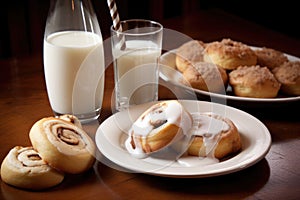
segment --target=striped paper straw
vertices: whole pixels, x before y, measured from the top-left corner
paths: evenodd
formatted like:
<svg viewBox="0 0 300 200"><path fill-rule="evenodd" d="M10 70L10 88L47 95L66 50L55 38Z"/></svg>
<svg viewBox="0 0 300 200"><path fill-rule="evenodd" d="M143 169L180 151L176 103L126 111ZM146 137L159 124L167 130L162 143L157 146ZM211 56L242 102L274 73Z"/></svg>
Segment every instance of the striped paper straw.
<svg viewBox="0 0 300 200"><path fill-rule="evenodd" d="M113 22L113 26L116 31L121 32L122 32L122 27L120 23L119 13L118 15L118 13L116 4L114 0L107 0L107 2L110 12L111 17ZM125 41L125 37L123 36L120 41L121 43L121 50L124 50L126 47Z"/></svg>

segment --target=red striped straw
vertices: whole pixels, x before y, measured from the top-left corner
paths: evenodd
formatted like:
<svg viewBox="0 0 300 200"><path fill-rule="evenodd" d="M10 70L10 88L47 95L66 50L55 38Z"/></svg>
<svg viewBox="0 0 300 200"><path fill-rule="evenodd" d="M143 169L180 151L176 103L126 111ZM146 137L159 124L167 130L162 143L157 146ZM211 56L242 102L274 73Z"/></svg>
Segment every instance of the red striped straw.
<svg viewBox="0 0 300 200"><path fill-rule="evenodd" d="M116 31L118 32L122 32L122 27L120 23L120 20L116 5L115 0L107 0L107 2L110 12L111 17L113 22L113 26ZM120 43L121 41L121 50L124 50L126 47L125 41L125 37L122 37Z"/></svg>

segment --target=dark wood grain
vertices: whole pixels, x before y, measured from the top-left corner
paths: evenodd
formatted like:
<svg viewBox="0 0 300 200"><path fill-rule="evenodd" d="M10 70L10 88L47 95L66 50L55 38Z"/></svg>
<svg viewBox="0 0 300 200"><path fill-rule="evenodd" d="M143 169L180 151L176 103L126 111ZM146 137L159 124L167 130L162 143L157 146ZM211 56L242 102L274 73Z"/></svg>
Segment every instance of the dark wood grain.
<svg viewBox="0 0 300 200"><path fill-rule="evenodd" d="M126 172L98 161L93 168L85 173L77 175L68 175L60 185L44 191L30 191L18 189L8 185L1 181L1 188L0 199L20 199L24 200L45 199L57 200L64 199L205 199L298 199L300 195L300 176L299 167L300 137L299 101L291 105L282 104L270 109L264 108L241 108L261 120L268 128L272 137L272 146L266 157L254 165L244 170L231 174L208 178L194 179L183 179L160 177ZM30 145L28 133L34 122L43 117L51 116L52 112L48 101L43 72L42 55L3 60L0 61L0 147L0 161L2 161L10 149L17 145L26 146ZM300 41L281 34L217 10L198 13L188 16L169 19L161 22L165 27L185 34L195 39L199 39L207 42L227 37L244 42L251 45L272 47L290 54L300 57ZM114 83L113 78L113 72L111 64L106 71L104 103L99 121L92 124L88 124L83 127L93 136L99 124L112 114L111 101ZM160 85L160 99L169 99L174 98L174 93Z"/></svg>

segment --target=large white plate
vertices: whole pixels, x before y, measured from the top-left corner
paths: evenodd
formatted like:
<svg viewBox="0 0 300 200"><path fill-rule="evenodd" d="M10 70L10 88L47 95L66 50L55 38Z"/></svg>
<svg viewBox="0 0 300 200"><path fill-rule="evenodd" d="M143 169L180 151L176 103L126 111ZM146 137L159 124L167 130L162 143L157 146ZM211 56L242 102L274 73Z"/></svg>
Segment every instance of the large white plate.
<svg viewBox="0 0 300 200"><path fill-rule="evenodd" d="M265 157L269 150L271 145L271 137L269 132L265 125L256 118L245 112L229 106L209 102L186 100L180 101L189 112L213 112L228 118L234 122L240 132L242 140L242 150L236 155L222 162L211 164L201 164L201 161L195 163L197 164L190 166L183 165L175 160L167 160L159 158L154 158L150 157L143 159L136 158L129 154L124 147L124 141L127 137L127 132L131 126L133 121L139 116L155 102L145 104L132 107L127 111L118 112L110 117L101 124L98 129L95 136L96 145L101 153L112 162L132 172L136 172L150 174L159 176L176 177L208 177L226 174L241 170L253 165ZM198 161L199 157L190 157L190 159L194 159L194 161Z"/></svg>
<svg viewBox="0 0 300 200"><path fill-rule="evenodd" d="M235 96L232 91L232 89L229 85L226 89L226 94L221 94L213 93L193 88L185 85L181 83L184 76L176 69L175 59L176 53L176 48L163 54L160 59L160 72L159 74L162 80L166 82L166 87L169 87L179 98L188 99L202 99L209 100L213 102L220 102L221 99L222 104L226 104L226 101L237 103L249 103L257 105L264 105L270 106L275 105L278 103L287 103L296 101L300 101L300 96L285 96L281 95L275 98L261 98L241 97ZM291 55L285 54L289 60L294 61L300 61L300 58ZM251 47L254 49L259 49L259 47Z"/></svg>

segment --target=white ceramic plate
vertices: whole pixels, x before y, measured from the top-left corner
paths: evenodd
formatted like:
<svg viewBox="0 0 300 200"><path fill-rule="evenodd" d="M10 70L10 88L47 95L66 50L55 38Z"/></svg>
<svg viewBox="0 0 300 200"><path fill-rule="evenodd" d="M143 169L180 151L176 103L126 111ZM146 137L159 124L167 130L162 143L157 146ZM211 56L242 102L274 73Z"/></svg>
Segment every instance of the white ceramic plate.
<svg viewBox="0 0 300 200"><path fill-rule="evenodd" d="M300 96L279 96L275 98L260 98L240 97L233 95L232 89L229 85L226 90L226 94L221 94L213 93L193 88L185 85L181 83L183 76L176 68L175 59L175 55L176 49L165 53L161 56L160 61L161 65L160 66L160 72L159 74L162 80L166 82L166 87L170 88L174 92L177 97L187 99L200 99L204 98L205 99L210 98L210 101L215 102L220 102L212 100L214 99L223 100L221 104L226 104L226 100L236 103L254 103L257 105L261 104L269 106L275 105L278 103L287 103L296 101L300 101ZM293 61L300 60L300 58L286 54L289 60ZM257 47L251 47L254 49L260 49Z"/></svg>
<svg viewBox="0 0 300 200"><path fill-rule="evenodd" d="M150 157L143 159L136 158L129 154L124 147L124 142L127 137L127 132L135 120L147 109L156 102L139 105L129 108L129 110L116 113L103 122L99 127L96 133L95 138L96 144L100 152L107 158L114 163L126 169L131 172L135 172L155 175L158 176L194 178L195 177L208 177L226 174L242 170L256 163L265 157L269 150L271 145L271 137L267 128L258 119L247 113L232 107L209 102L186 100L182 100L181 103L189 112L213 112L228 118L234 122L240 132L243 146L241 152L227 160L218 163L210 164L202 164L198 157L187 157L191 160L195 161L193 166L187 166L175 160L167 160L160 158L156 158Z"/></svg>

